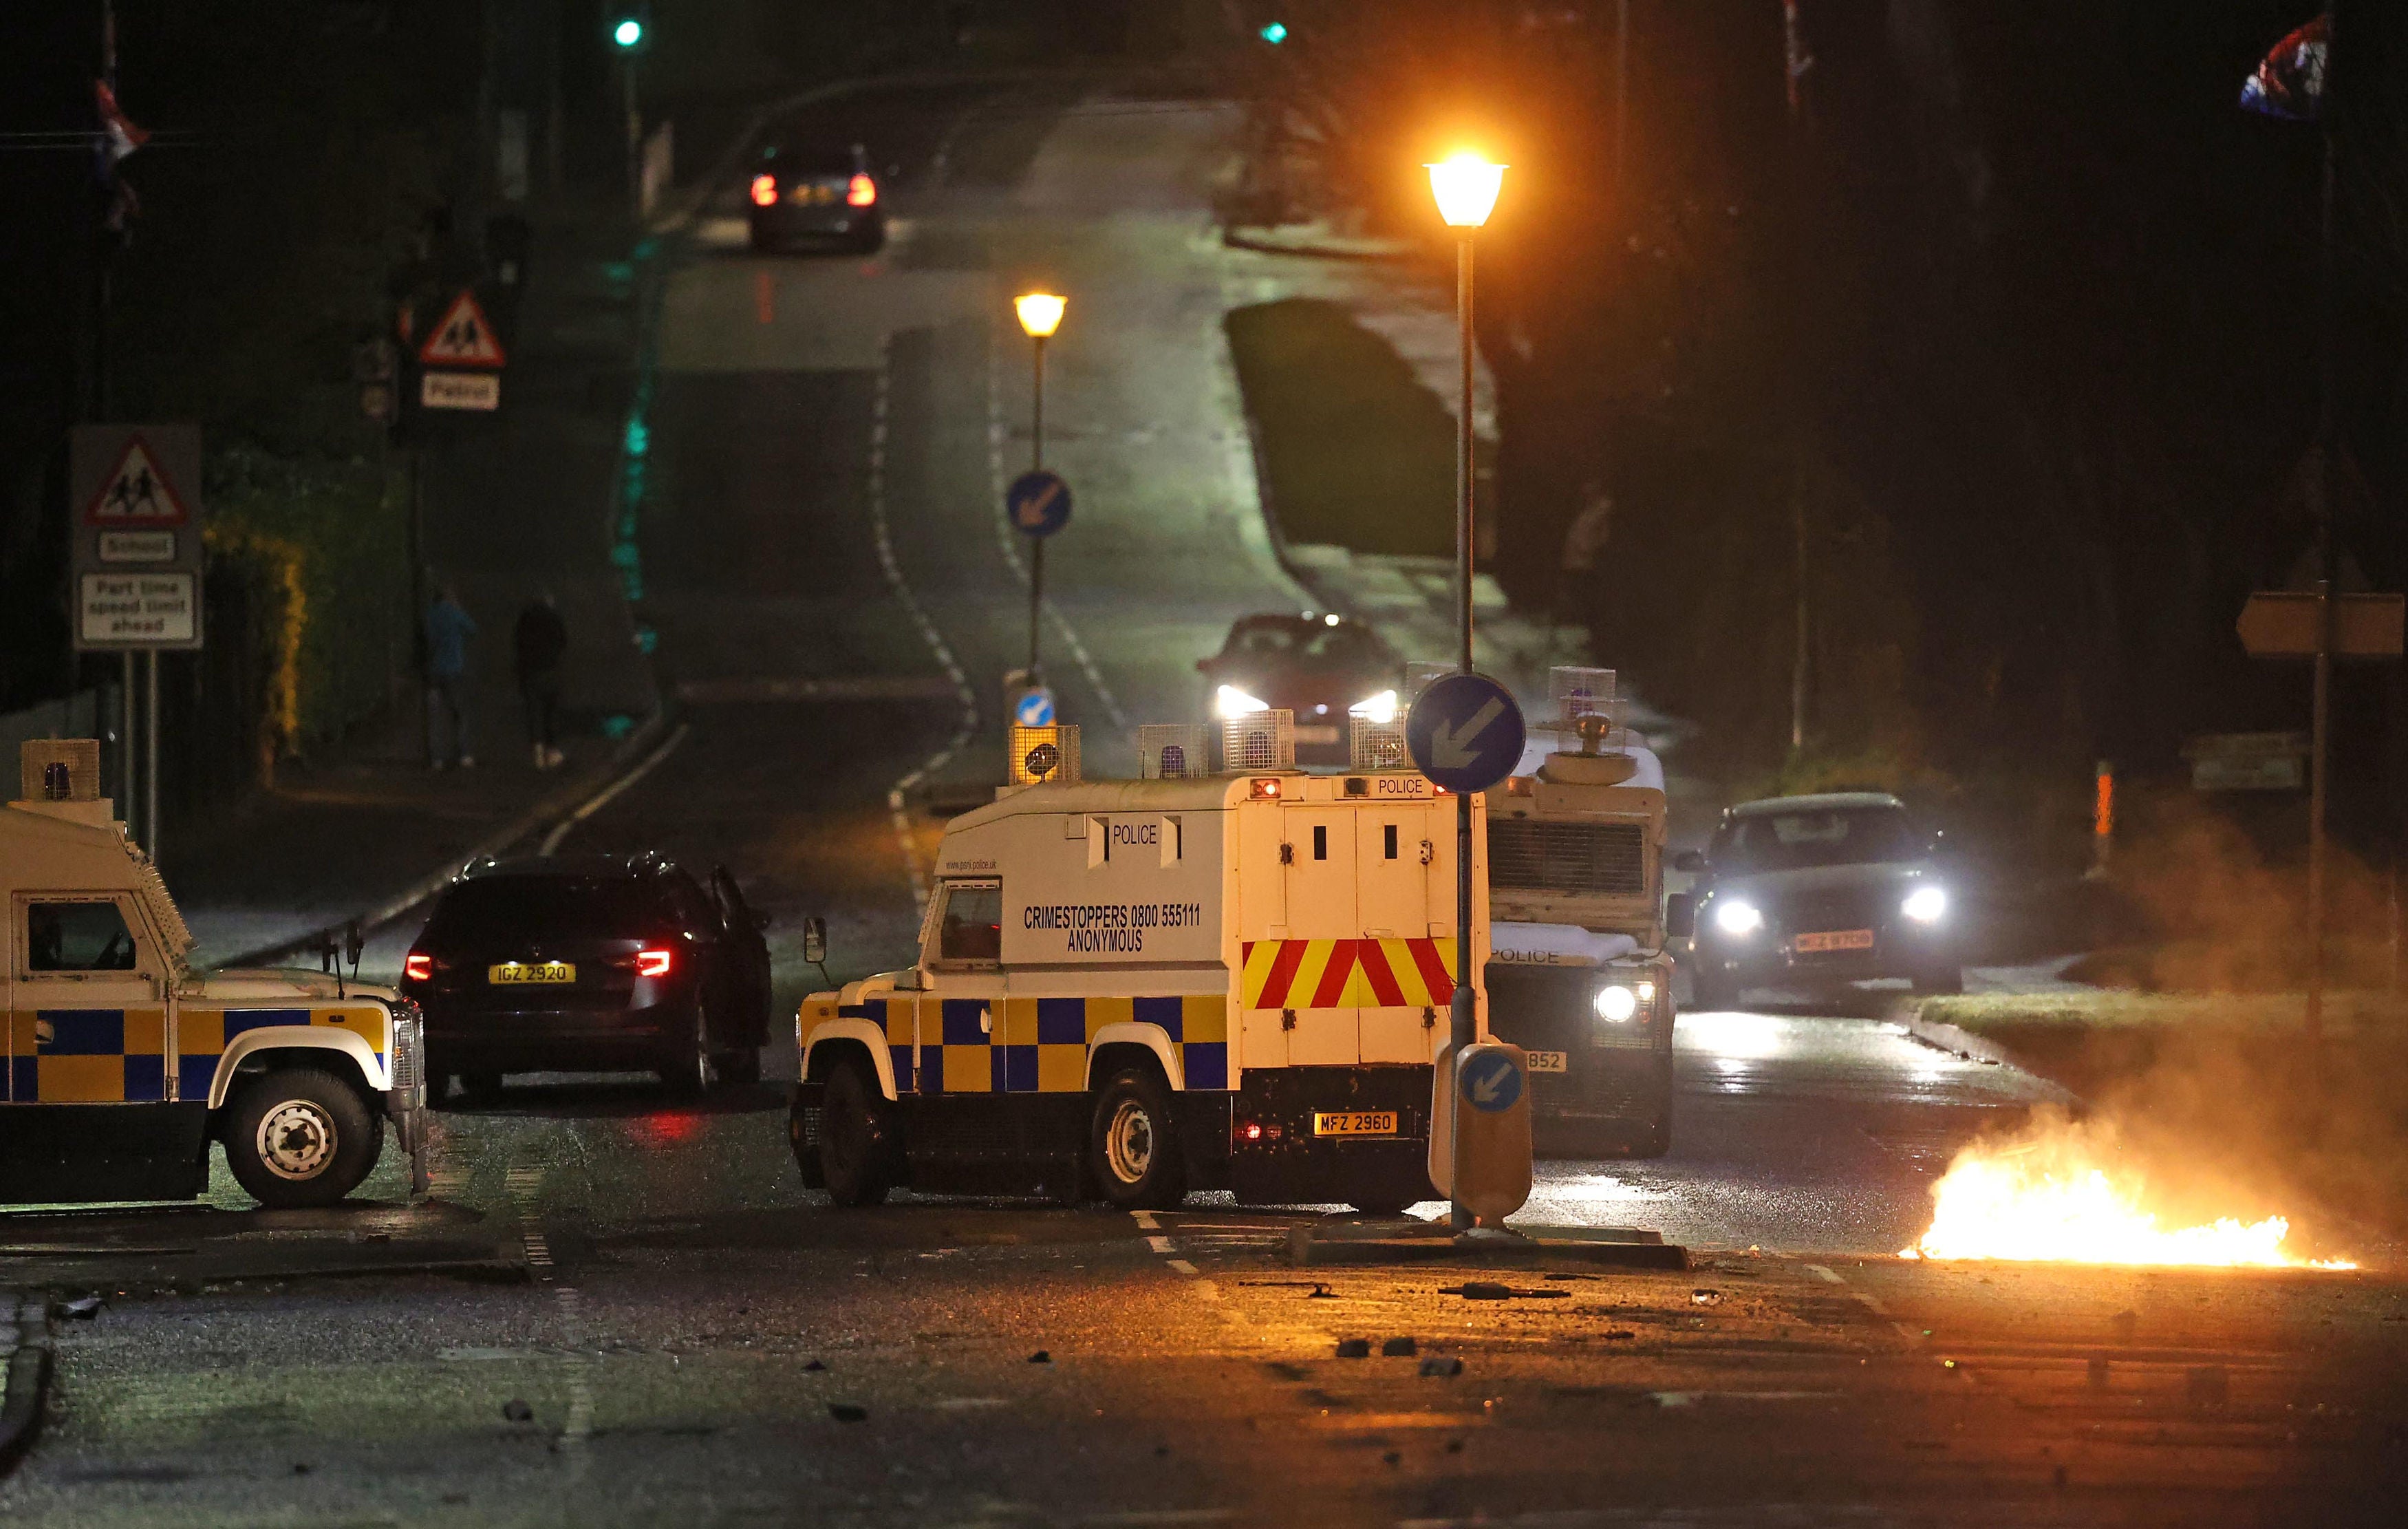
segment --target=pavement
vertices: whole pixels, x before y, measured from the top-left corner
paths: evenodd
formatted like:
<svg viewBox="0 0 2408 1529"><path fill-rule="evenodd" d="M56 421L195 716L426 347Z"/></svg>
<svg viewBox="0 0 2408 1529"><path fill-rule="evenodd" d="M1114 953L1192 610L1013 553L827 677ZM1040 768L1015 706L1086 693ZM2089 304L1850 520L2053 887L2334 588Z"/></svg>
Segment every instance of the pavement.
<svg viewBox="0 0 2408 1529"><path fill-rule="evenodd" d="M0 1473L13 1466L32 1446L43 1421L52 1362L47 1305L43 1298L0 1285Z"/></svg>
<svg viewBox="0 0 2408 1529"><path fill-rule="evenodd" d="M1691 1268L1297 1265L1294 1240L1361 1234L1337 1206L1242 1206L1212 1194L1159 1214L901 1194L879 1211L840 1212L799 1182L776 1082L682 1103L647 1079L542 1075L438 1117L428 1157L438 1215L393 1240L482 1242L499 1262L491 1278L435 1267L330 1277L321 1260L394 1212L397 1163L383 1164L355 1204L303 1227L259 1221L220 1168L201 1213L247 1276L136 1289L60 1333L52 1432L0 1491L11 1524L366 1523L1352 1524L2388 1523L2408 1487L2408 1290L2391 1272L2160 1270L1903 1262L1954 1152L2055 1097L2043 1079L1922 1045L1870 1003L1684 1014L1675 1033L1675 1140L1661 1160L1543 1162L1521 1224L1648 1230L1686 1249ZM1005 301L1022 281L1058 282L1073 303L1049 376L1047 455L1080 497L1048 556L1047 663L1098 772L1127 768L1126 725L1196 714L1194 664L1237 613L1317 602L1283 563L1262 518L1220 314L1379 267L1229 249L1208 211L1233 114L1210 103L896 91L822 108L824 126L899 163L894 245L876 259L753 256L742 244L732 188L708 205L665 284L638 552L663 691L686 696L680 746L564 835L573 848L651 848L733 868L770 916L782 1014L811 974L796 948L803 916L826 915L838 976L906 959L938 815L1000 777L1000 672L1025 657L1026 584L995 491L1027 452L1025 353ZM791 1036L767 1055L772 1078L793 1075Z"/></svg>

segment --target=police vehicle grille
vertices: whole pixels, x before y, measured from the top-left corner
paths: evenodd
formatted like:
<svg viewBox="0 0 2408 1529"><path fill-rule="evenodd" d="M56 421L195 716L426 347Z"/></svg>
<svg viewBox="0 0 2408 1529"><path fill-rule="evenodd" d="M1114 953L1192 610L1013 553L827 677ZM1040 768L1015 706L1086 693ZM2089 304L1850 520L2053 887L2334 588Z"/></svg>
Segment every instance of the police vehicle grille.
<svg viewBox="0 0 2408 1529"><path fill-rule="evenodd" d="M1647 891L1643 832L1641 825L1571 823L1491 817L1488 827L1490 885L1512 889L1576 894L1642 895Z"/></svg>

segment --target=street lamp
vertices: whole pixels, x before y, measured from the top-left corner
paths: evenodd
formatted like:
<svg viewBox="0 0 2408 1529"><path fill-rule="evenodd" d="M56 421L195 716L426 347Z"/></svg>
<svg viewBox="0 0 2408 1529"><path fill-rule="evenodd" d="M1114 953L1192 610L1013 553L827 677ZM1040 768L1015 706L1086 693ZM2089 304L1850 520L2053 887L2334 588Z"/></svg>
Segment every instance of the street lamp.
<svg viewBox="0 0 2408 1529"><path fill-rule="evenodd" d="M1465 151L1426 166L1441 219L1457 232L1457 308L1461 366L1457 457L1456 563L1459 672L1469 674L1473 668L1473 242L1476 232L1487 221L1499 191L1505 166ZM1457 904L1456 976L1450 1010L1450 1037L1457 1056L1477 1042L1476 1001L1471 971L1474 905L1472 810L1469 793L1457 793ZM1459 1229L1470 1225L1469 1214L1458 1204L1450 1215Z"/></svg>
<svg viewBox="0 0 2408 1529"><path fill-rule="evenodd" d="M1056 332L1066 311L1067 298L1043 292L1030 292L1014 298L1015 315L1033 346L1032 472L1043 469L1043 402L1045 341ZM1039 649L1045 536L1032 536L1030 584L1029 636L1026 683L1032 686L1040 684Z"/></svg>

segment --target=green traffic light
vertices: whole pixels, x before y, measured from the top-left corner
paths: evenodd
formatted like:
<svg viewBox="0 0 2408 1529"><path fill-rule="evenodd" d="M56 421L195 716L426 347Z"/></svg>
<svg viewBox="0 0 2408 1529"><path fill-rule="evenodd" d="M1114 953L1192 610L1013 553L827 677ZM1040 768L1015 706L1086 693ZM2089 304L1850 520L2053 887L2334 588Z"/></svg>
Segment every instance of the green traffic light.
<svg viewBox="0 0 2408 1529"><path fill-rule="evenodd" d="M622 49L632 50L643 40L644 27L639 19L629 17L619 21L614 27L612 35L614 42Z"/></svg>
<svg viewBox="0 0 2408 1529"><path fill-rule="evenodd" d="M1284 41L1288 34L1288 30L1283 22L1274 22L1260 28L1259 35L1267 43L1277 45Z"/></svg>

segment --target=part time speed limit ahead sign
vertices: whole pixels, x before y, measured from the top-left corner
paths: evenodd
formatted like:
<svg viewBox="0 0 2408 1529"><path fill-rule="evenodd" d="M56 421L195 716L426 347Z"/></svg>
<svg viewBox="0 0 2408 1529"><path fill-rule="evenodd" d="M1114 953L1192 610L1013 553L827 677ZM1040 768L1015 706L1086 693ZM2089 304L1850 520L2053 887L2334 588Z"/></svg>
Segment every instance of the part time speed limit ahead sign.
<svg viewBox="0 0 2408 1529"><path fill-rule="evenodd" d="M73 554L74 646L79 651L198 649L202 644L203 553L200 497L201 438L198 426L79 426L71 439L69 503Z"/></svg>

